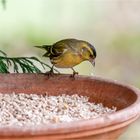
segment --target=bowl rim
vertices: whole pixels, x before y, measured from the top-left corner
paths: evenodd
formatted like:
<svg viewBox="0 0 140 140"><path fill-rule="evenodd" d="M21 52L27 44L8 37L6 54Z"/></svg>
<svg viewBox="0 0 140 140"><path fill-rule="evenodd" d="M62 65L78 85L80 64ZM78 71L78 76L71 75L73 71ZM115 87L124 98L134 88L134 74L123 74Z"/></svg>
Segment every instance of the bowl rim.
<svg viewBox="0 0 140 140"><path fill-rule="evenodd" d="M75 80L81 79L85 79L101 81L103 82L110 83L126 88L130 90L134 93L136 94L137 98L135 102L129 106L124 109L123 109L111 114L109 114L105 116L93 119L83 120L76 121L72 122L65 123L51 124L47 124L47 126L41 125L30 127L25 127L16 126L8 127L0 126L0 135L5 136L9 135L12 136L35 135L57 135L70 133L74 133L82 131L87 131L92 130L92 131L103 128L106 128L110 126L120 124L128 121L129 122L127 125L131 123L136 120L140 115L140 90L137 88L131 85L125 84L116 80L112 80L110 79L104 78L97 76L87 76L80 75L76 76ZM18 75L35 75L33 74L9 74L13 76ZM66 78L70 76L69 74L61 74L62 77ZM7 77L7 74L2 74L3 76L6 75ZM37 75L41 75L39 74L34 74ZM129 120L133 120L133 121L129 121ZM118 128L114 128L114 130L116 129ZM0 75L1 77L1 73Z"/></svg>

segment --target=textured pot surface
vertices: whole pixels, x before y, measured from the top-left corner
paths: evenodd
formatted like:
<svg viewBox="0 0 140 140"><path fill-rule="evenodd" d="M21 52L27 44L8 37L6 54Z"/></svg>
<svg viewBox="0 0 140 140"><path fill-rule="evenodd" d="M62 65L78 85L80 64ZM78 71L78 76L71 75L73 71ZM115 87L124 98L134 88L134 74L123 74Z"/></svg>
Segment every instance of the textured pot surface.
<svg viewBox="0 0 140 140"><path fill-rule="evenodd" d="M109 107L116 106L118 110L116 113L110 114L106 116L95 119L84 120L66 123L51 124L26 128L13 126L13 127L0 127L0 139L6 139L4 140L13 139L40 140L44 140L49 138L50 140L65 139L74 139L76 138L82 140L114 140L118 138L121 133L123 133L126 128L134 121L139 117L140 113L140 91L134 87L121 84L117 82L100 78L83 76L78 76L74 79L67 75L56 75L52 77L48 78L46 75L42 74L0 74L0 92L4 94L5 93L13 93L11 92L20 93L29 93L27 94L34 93L43 94L47 92L50 95L69 94L69 95L73 94L77 94L87 96L89 96L91 101L98 103L103 103L104 105Z"/></svg>

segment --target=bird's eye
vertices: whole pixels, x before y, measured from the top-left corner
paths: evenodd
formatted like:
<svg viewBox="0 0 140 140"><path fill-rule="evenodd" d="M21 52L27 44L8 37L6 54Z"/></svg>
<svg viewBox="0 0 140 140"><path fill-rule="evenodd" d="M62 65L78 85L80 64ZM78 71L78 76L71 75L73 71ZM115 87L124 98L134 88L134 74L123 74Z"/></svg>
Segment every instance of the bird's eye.
<svg viewBox="0 0 140 140"><path fill-rule="evenodd" d="M84 47L83 47L81 51L83 52L88 51L88 49Z"/></svg>

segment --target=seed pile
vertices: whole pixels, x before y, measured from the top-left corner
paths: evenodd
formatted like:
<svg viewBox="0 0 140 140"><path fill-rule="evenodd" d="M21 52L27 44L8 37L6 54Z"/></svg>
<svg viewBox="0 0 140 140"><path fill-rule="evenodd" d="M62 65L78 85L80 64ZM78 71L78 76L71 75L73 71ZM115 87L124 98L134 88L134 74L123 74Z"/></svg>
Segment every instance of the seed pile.
<svg viewBox="0 0 140 140"><path fill-rule="evenodd" d="M21 93L17 94L13 93L14 94L1 94L0 92L0 126L19 125L17 126L32 125L30 126L35 125L51 123L68 122L79 120L92 118L96 118L102 116L112 113L116 111L116 107L108 108L109 107L104 107L102 103L98 104L88 102L89 98L85 96L79 96L76 94L70 96L65 94L58 96L49 96L46 94L47 95L27 94Z"/></svg>

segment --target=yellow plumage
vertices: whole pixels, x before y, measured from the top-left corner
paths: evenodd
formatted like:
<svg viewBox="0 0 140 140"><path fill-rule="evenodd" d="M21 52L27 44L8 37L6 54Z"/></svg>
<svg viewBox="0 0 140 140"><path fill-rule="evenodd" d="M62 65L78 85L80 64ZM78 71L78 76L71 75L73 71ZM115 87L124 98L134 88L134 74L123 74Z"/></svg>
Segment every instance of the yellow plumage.
<svg viewBox="0 0 140 140"><path fill-rule="evenodd" d="M77 65L86 60L87 60L94 64L96 56L96 51L94 47L94 46L87 42L82 40L72 39L65 39L60 41L59 41L53 44L54 45L50 45L36 46L36 47L45 49L46 51L47 52L43 55L46 57L49 57L51 62L53 65L53 66L61 68L72 68ZM74 73L75 75L75 71L73 69Z"/></svg>

